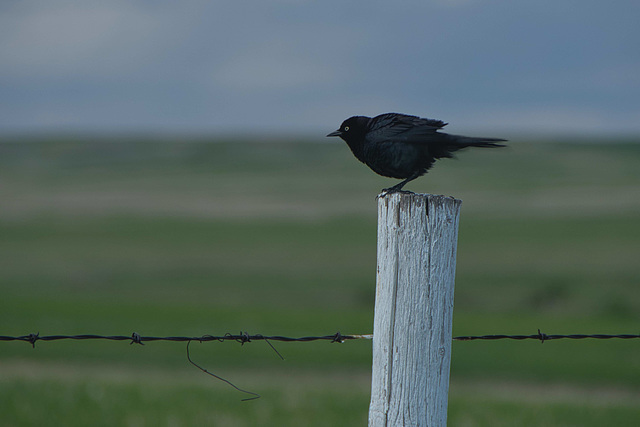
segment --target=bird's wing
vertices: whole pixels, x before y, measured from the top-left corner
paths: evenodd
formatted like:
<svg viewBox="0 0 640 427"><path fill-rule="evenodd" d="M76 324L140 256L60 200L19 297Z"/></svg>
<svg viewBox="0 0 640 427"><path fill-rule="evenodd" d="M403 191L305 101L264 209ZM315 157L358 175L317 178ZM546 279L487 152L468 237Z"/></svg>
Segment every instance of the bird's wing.
<svg viewBox="0 0 640 427"><path fill-rule="evenodd" d="M415 116L393 113L387 113L371 118L368 124L368 128L367 139L379 141L383 140L390 141L417 142L423 142L425 137L433 134L439 129L447 125L444 121L422 118Z"/></svg>

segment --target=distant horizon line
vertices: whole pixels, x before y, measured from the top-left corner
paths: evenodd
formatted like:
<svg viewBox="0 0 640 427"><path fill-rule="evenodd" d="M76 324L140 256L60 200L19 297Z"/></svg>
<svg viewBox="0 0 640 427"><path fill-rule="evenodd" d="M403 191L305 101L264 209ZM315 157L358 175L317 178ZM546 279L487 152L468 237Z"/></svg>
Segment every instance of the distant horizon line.
<svg viewBox="0 0 640 427"><path fill-rule="evenodd" d="M261 130L237 132L209 130L186 131L182 130L141 130L55 129L41 129L39 130L0 131L0 143L23 141L40 141L62 139L80 140L85 139L116 140L160 140L164 142L177 139L183 139L187 142L200 141L204 139L215 141L267 142L271 143L276 142L317 142L321 141L336 142L325 139L326 132L322 130L316 131L293 131L279 132L275 130ZM595 143L604 139L618 142L633 143L640 142L640 132L604 132L600 133L590 132L550 131L517 131L505 132L499 130L491 131L493 136L498 136L513 141L564 142L581 143ZM481 136L486 133L482 128L475 131L460 130L459 132L474 132ZM455 131L449 133L459 133Z"/></svg>

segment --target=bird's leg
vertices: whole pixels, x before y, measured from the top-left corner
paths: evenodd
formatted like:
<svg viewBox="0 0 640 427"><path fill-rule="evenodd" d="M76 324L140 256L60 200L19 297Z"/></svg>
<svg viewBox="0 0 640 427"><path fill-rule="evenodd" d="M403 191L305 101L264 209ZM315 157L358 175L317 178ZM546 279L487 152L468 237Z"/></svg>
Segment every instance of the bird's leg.
<svg viewBox="0 0 640 427"><path fill-rule="evenodd" d="M400 193L409 194L413 194L413 192L401 189L409 182L415 179L421 175L416 173L410 177L391 187L383 189L381 193L383 195L399 192Z"/></svg>

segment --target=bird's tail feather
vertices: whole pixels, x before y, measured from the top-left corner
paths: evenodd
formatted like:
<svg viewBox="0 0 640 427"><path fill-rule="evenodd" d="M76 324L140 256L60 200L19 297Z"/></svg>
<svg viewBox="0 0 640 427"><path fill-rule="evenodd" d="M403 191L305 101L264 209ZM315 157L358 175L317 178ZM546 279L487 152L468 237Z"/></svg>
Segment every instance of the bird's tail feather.
<svg viewBox="0 0 640 427"><path fill-rule="evenodd" d="M508 140L497 138L466 137L465 136L451 135L452 139L451 144L458 149L462 148L471 147L505 147L505 144L501 144L500 142L505 142Z"/></svg>

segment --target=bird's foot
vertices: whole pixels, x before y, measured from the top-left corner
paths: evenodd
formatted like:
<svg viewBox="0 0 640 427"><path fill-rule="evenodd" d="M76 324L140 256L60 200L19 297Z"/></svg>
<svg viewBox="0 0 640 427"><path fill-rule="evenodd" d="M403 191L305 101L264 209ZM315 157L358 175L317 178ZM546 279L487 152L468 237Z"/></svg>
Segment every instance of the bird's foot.
<svg viewBox="0 0 640 427"><path fill-rule="evenodd" d="M406 190L402 190L402 186L393 186L393 187L382 189L381 192L378 197L383 197L389 194L397 193L406 194L415 194L414 192Z"/></svg>

